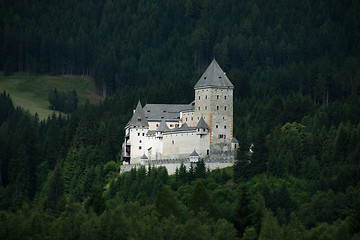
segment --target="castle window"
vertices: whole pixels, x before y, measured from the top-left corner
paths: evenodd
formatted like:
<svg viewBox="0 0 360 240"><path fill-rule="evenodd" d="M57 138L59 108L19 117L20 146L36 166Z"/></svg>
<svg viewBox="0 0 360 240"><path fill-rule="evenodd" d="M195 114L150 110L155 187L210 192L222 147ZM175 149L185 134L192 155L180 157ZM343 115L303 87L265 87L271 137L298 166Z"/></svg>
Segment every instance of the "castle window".
<svg viewBox="0 0 360 240"><path fill-rule="evenodd" d="M219 110L219 106L217 106L217 110Z"/></svg>
<svg viewBox="0 0 360 240"><path fill-rule="evenodd" d="M205 110L207 110L207 106L205 106Z"/></svg>
<svg viewBox="0 0 360 240"><path fill-rule="evenodd" d="M200 107L197 108L200 110Z"/></svg>
<svg viewBox="0 0 360 240"><path fill-rule="evenodd" d="M141 118L138 118L138 122L141 122Z"/></svg>
<svg viewBox="0 0 360 240"><path fill-rule="evenodd" d="M191 120L193 120L193 117L191 117Z"/></svg>
<svg viewBox="0 0 360 240"><path fill-rule="evenodd" d="M226 106L225 105L224 110L226 110Z"/></svg>
<svg viewBox="0 0 360 240"><path fill-rule="evenodd" d="M158 125L160 124L156 124L156 127L160 126Z"/></svg>
<svg viewBox="0 0 360 240"><path fill-rule="evenodd" d="M216 125L216 128L218 128L218 125Z"/></svg>
<svg viewBox="0 0 360 240"><path fill-rule="evenodd" d="M174 141L172 141L172 144L174 144Z"/></svg>
<svg viewBox="0 0 360 240"><path fill-rule="evenodd" d="M205 99L207 99L207 95L206 94Z"/></svg>
<svg viewBox="0 0 360 240"><path fill-rule="evenodd" d="M187 121L188 121L187 117L186 120Z"/></svg>
<svg viewBox="0 0 360 240"><path fill-rule="evenodd" d="M199 95L199 99L200 101L200 97Z"/></svg>
<svg viewBox="0 0 360 240"><path fill-rule="evenodd" d="M224 125L224 129L226 129L226 125Z"/></svg>
<svg viewBox="0 0 360 240"><path fill-rule="evenodd" d="M170 124L170 127L173 127L173 124Z"/></svg>
<svg viewBox="0 0 360 240"><path fill-rule="evenodd" d="M145 136L145 133L142 133L142 136Z"/></svg>
<svg viewBox="0 0 360 240"><path fill-rule="evenodd" d="M224 96L225 101L226 100L226 96Z"/></svg>
<svg viewBox="0 0 360 240"><path fill-rule="evenodd" d="M140 133L138 133L138 136L140 136Z"/></svg>
<svg viewBox="0 0 360 240"><path fill-rule="evenodd" d="M217 99L219 99L219 95L217 95Z"/></svg>
<svg viewBox="0 0 360 240"><path fill-rule="evenodd" d="M141 148L143 147L139 146L139 150L143 149Z"/></svg>
<svg viewBox="0 0 360 240"><path fill-rule="evenodd" d="M139 143L142 143L142 140L139 140Z"/></svg>

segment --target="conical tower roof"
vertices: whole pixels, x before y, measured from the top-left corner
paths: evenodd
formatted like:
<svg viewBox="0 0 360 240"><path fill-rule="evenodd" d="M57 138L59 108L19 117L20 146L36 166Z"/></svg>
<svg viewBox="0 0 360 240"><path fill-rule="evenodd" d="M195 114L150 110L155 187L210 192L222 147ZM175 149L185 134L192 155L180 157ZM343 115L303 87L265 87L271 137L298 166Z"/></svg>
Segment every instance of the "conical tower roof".
<svg viewBox="0 0 360 240"><path fill-rule="evenodd" d="M198 157L199 156L197 152L195 150L189 155L192 156Z"/></svg>
<svg viewBox="0 0 360 240"><path fill-rule="evenodd" d="M130 126L136 126L147 127L149 126L143 109L141 105L141 102L139 101L136 108L134 113L131 119L128 124Z"/></svg>
<svg viewBox="0 0 360 240"><path fill-rule="evenodd" d="M161 120L163 121L161 121L159 126L156 131L161 132L163 132L169 130L169 128L168 128L166 123L164 119Z"/></svg>
<svg viewBox="0 0 360 240"><path fill-rule="evenodd" d="M234 88L233 84L230 81L219 65L215 59L214 59L203 74L194 87L194 89L203 88L213 87L222 88Z"/></svg>
<svg viewBox="0 0 360 240"><path fill-rule="evenodd" d="M203 117L201 117L196 127L196 128L205 129L209 129L209 127L204 120Z"/></svg>

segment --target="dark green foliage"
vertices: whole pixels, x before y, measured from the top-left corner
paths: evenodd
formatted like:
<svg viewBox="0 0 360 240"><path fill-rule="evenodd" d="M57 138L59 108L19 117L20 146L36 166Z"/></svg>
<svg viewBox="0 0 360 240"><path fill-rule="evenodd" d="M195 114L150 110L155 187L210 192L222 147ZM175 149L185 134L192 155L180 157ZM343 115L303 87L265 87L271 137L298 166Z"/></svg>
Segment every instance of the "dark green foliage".
<svg viewBox="0 0 360 240"><path fill-rule="evenodd" d="M177 201L173 195L172 191L167 187L165 186L157 195L155 202L155 208L162 218L167 218L171 216L172 215L178 218L180 211Z"/></svg>
<svg viewBox="0 0 360 240"><path fill-rule="evenodd" d="M55 87L54 90L49 92L48 99L50 104L49 109L60 111L66 113L70 113L77 109L78 107L78 100L76 91L74 90L71 92L66 92L68 93L63 92L59 92Z"/></svg>
<svg viewBox="0 0 360 240"><path fill-rule="evenodd" d="M219 215L218 211L210 198L209 194L208 194L206 189L202 183L201 181L198 181L194 189L189 201L189 209L193 211L195 215L199 214L202 211L206 212L208 215L216 219Z"/></svg>

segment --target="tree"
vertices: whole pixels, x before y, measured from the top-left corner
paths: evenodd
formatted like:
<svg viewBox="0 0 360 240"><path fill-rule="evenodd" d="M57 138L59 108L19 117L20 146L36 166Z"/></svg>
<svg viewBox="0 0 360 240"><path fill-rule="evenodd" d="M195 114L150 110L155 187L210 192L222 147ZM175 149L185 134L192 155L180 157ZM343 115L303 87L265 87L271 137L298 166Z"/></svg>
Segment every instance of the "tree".
<svg viewBox="0 0 360 240"><path fill-rule="evenodd" d="M171 216L173 216L178 217L180 210L177 201L173 195L173 194L169 187L165 186L164 186L160 192L157 195L155 202L155 206L158 213L160 214L161 218L167 218Z"/></svg>
<svg viewBox="0 0 360 240"><path fill-rule="evenodd" d="M269 210L265 210L264 216L262 220L261 229L260 233L259 234L259 240L268 240L272 239L275 240L279 240L283 239L283 232L278 223L276 217L274 217L272 212Z"/></svg>
<svg viewBox="0 0 360 240"><path fill-rule="evenodd" d="M207 212L211 217L216 218L218 217L218 211L212 202L208 193L205 187L201 181L198 181L194 189L189 201L189 209L193 211L196 216L199 212L203 211Z"/></svg>

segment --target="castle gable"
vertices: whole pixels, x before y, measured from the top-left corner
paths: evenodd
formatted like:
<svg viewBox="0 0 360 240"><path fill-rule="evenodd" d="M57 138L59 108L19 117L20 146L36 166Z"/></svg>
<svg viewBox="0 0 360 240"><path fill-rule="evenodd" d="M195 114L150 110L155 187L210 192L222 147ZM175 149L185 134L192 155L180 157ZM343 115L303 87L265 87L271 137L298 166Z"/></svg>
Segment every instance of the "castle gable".
<svg viewBox="0 0 360 240"><path fill-rule="evenodd" d="M215 59L214 59L203 74L194 87L194 89L203 88L213 87L222 88L229 88L233 89L234 87Z"/></svg>

